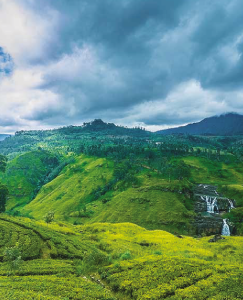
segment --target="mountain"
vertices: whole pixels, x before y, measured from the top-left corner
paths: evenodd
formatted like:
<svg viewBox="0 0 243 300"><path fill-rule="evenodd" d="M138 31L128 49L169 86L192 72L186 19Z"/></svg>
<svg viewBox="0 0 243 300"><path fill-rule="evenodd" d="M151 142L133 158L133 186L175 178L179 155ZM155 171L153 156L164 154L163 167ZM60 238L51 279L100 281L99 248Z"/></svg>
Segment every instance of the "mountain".
<svg viewBox="0 0 243 300"><path fill-rule="evenodd" d="M165 135L174 134L179 134L202 135L243 135L243 115L235 113L228 113L219 116L215 116L203 119L203 120L197 123L188 124L188 125L159 131L156 133Z"/></svg>
<svg viewBox="0 0 243 300"><path fill-rule="evenodd" d="M130 141L135 140L146 139L153 134L152 133L143 129L138 127L134 128L129 128L116 125L112 123L106 123L99 119L93 121L84 123L82 126L69 126L51 130L32 130L28 131L24 130L18 131L14 135L9 138L7 138L0 143L0 154L8 156L8 159L11 159L22 153L28 152L33 150L37 150L40 148L47 150L53 149L67 153L71 151L78 153L81 149L93 146L94 149L101 145L119 143L119 141Z"/></svg>
<svg viewBox="0 0 243 300"><path fill-rule="evenodd" d="M44 130L18 131L14 134L17 136L24 136L22 135L28 136L39 135L50 136L55 134L68 135L68 136L73 135L97 134L108 135L115 135L122 136L120 135L135 136L145 136L151 133L140 127L130 128L116 125L113 123L107 123L99 119L95 119L94 121L82 123L84 124L80 126L75 126L71 125L69 126L51 130Z"/></svg>

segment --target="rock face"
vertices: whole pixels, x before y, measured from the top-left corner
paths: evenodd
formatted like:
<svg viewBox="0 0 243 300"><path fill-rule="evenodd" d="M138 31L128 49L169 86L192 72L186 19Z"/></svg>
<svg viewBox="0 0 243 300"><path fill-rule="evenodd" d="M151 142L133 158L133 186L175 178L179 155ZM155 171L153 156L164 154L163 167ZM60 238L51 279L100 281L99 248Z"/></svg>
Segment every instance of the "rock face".
<svg viewBox="0 0 243 300"><path fill-rule="evenodd" d="M194 221L194 225L196 229L196 234L199 235L205 234L208 235L221 234L222 230L223 219L220 217L202 216L197 216Z"/></svg>
<svg viewBox="0 0 243 300"><path fill-rule="evenodd" d="M217 188L215 186L207 185L199 184L201 185L196 186L194 190L194 209L197 214L193 223L194 230L197 235L203 235L201 234L211 235L215 234L216 235L221 235L224 223L225 221L229 226L231 232L235 231L232 224L228 224L228 220L224 221L221 215L226 212L228 212L235 207L235 201L224 197L217 192Z"/></svg>

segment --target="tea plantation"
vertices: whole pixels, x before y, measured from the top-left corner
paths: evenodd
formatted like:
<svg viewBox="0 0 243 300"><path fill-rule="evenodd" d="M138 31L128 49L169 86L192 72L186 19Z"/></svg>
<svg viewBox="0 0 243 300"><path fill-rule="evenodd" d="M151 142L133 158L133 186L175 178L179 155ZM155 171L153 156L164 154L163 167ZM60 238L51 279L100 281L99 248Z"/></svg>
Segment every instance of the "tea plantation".
<svg viewBox="0 0 243 300"><path fill-rule="evenodd" d="M197 238L182 236L176 236L164 231L157 230L149 231L131 223L112 224L102 223L75 226L61 222L47 224L42 221L35 221L25 218L10 217L1 214L0 223L1 238L0 251L1 255L0 272L1 299L60 299L64 300L79 299L184 299L242 299L243 289L242 265L243 259L243 237L228 237L215 243L208 243L209 237ZM12 270L5 259L3 250L7 248L18 247L21 254L22 262L19 268Z"/></svg>

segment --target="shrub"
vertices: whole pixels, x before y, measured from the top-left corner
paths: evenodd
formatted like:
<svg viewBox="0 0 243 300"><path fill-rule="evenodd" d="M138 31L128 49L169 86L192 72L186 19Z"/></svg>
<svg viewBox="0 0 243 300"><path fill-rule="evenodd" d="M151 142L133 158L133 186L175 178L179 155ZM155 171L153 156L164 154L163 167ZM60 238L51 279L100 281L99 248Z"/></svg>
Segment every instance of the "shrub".
<svg viewBox="0 0 243 300"><path fill-rule="evenodd" d="M9 276L12 272L14 274L20 267L22 263L21 254L20 249L19 251L18 243L15 243L17 244L13 247L10 247L6 248L3 254L4 256L4 262L5 260L8 266L9 272Z"/></svg>
<svg viewBox="0 0 243 300"><path fill-rule="evenodd" d="M132 258L130 251L128 251L124 252L123 255L122 253L120 257L121 259L122 260L128 260Z"/></svg>

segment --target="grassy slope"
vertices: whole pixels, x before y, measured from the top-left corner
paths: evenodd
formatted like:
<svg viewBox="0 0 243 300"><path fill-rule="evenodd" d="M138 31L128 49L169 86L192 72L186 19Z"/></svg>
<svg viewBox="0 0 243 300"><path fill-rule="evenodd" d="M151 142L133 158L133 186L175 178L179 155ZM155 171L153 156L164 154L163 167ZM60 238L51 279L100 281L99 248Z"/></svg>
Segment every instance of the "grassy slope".
<svg viewBox="0 0 243 300"><path fill-rule="evenodd" d="M243 163L236 163L232 162L228 164L222 163L224 162L210 160L205 158L189 156L189 157L182 158L184 162L192 167L192 180L197 183L203 183L208 184L219 185L228 184L226 185L234 184L238 184L243 182Z"/></svg>
<svg viewBox="0 0 243 300"><path fill-rule="evenodd" d="M97 159L80 156L77 160L77 162L66 167L60 175L51 182L44 186L33 201L22 209L22 212L28 213L35 218L39 219L43 217L47 212L51 210L55 212L55 217L62 220L66 214L67 217L72 212L81 208L91 193L100 186L104 186L112 177L113 163L104 159Z"/></svg>
<svg viewBox="0 0 243 300"><path fill-rule="evenodd" d="M24 205L30 201L34 191L36 188L40 180L46 176L51 170L51 166L46 162L54 156L50 152L46 151L33 151L21 155L12 160L8 163L6 171L4 174L0 173L0 181L5 184L6 184L9 190L9 198L7 202L7 209L9 210L16 206L20 206Z"/></svg>
<svg viewBox="0 0 243 300"><path fill-rule="evenodd" d="M44 186L36 198L29 204L22 209L22 213L26 213L35 218L40 219L50 210L54 211L57 219L65 219L72 222L77 221L78 223L103 222L132 222L150 229L157 228L183 232L185 226L189 221L192 215L184 206L185 197L178 192L164 191L168 189L169 183L150 170L145 170L138 175L139 181L139 187L131 187L124 191L118 189L107 193L98 200L87 204L91 193L100 186L103 186L112 179L113 169L113 162L105 159L80 156L75 164L66 167L58 177L48 184ZM86 205L86 214L82 213L81 217L77 217L84 204ZM101 200L107 197L112 200L104 204Z"/></svg>
<svg viewBox="0 0 243 300"><path fill-rule="evenodd" d="M55 211L55 219L66 220L83 224L97 222L132 222L148 229L162 229L185 234L188 233L188 224L193 216L191 202L186 196L180 193L181 190L180 185L187 184L174 181L170 182L164 179L155 171L146 168L142 170L136 175L139 180L139 183L124 190L119 188L119 183L113 190L102 196L96 201L90 202L91 196L99 187L104 187L113 177L114 163L110 160L101 158L89 157L82 155L76 158L76 162L67 166L56 179L44 186L34 200L30 203L20 208L21 213L31 216L37 219L43 219L44 215L49 211ZM190 157L175 158L176 160L183 159L185 163L191 166L192 175L190 180L196 183L200 183L224 185L225 183L235 186L239 186L239 183L243 181L243 168L242 164L236 165L232 162L229 164L204 158ZM17 175L9 180L20 180L20 192L23 193L22 185L28 188L28 173L20 172L21 168L16 170ZM11 208L11 199L8 205ZM240 204L240 197L237 204ZM26 157L22 155L18 158ZM36 164L36 167L42 168ZM29 195L30 191L25 193Z"/></svg>
<svg viewBox="0 0 243 300"><path fill-rule="evenodd" d="M47 299L51 300L58 299L115 299L137 299L141 300L150 299L156 300L166 299L240 299L243 292L242 264L243 260L243 237L229 237L216 243L208 243L209 237L198 239L190 237L179 238L165 231L148 231L136 225L128 223L116 224L100 223L81 226L74 226L62 223L46 224L27 219L1 216L0 228L3 240L9 240L8 246L14 245L18 241L21 246L21 251L25 260L20 270L10 277L7 276L8 272L6 263L0 263L1 300L20 299ZM40 246L42 250L39 257L35 257L30 253L36 253L35 246L34 234L41 240ZM103 279L103 286L91 281L99 278L98 271ZM47 245L51 255L44 255ZM1 243L0 248L1 254L5 246ZM20 234L11 234L12 228ZM82 261L74 258L81 257Z"/></svg>
<svg viewBox="0 0 243 300"><path fill-rule="evenodd" d="M177 192L165 191L170 185L165 180L154 178L147 179L146 176L140 176L144 178L140 188L130 188L123 192L118 193L110 202L104 204L100 202L97 202L90 206L95 213L90 220L92 222L110 222L114 223L125 222L131 222L149 229L163 229L171 231L177 231L182 232L186 225L190 220L193 214L186 209L183 203L186 197Z"/></svg>

